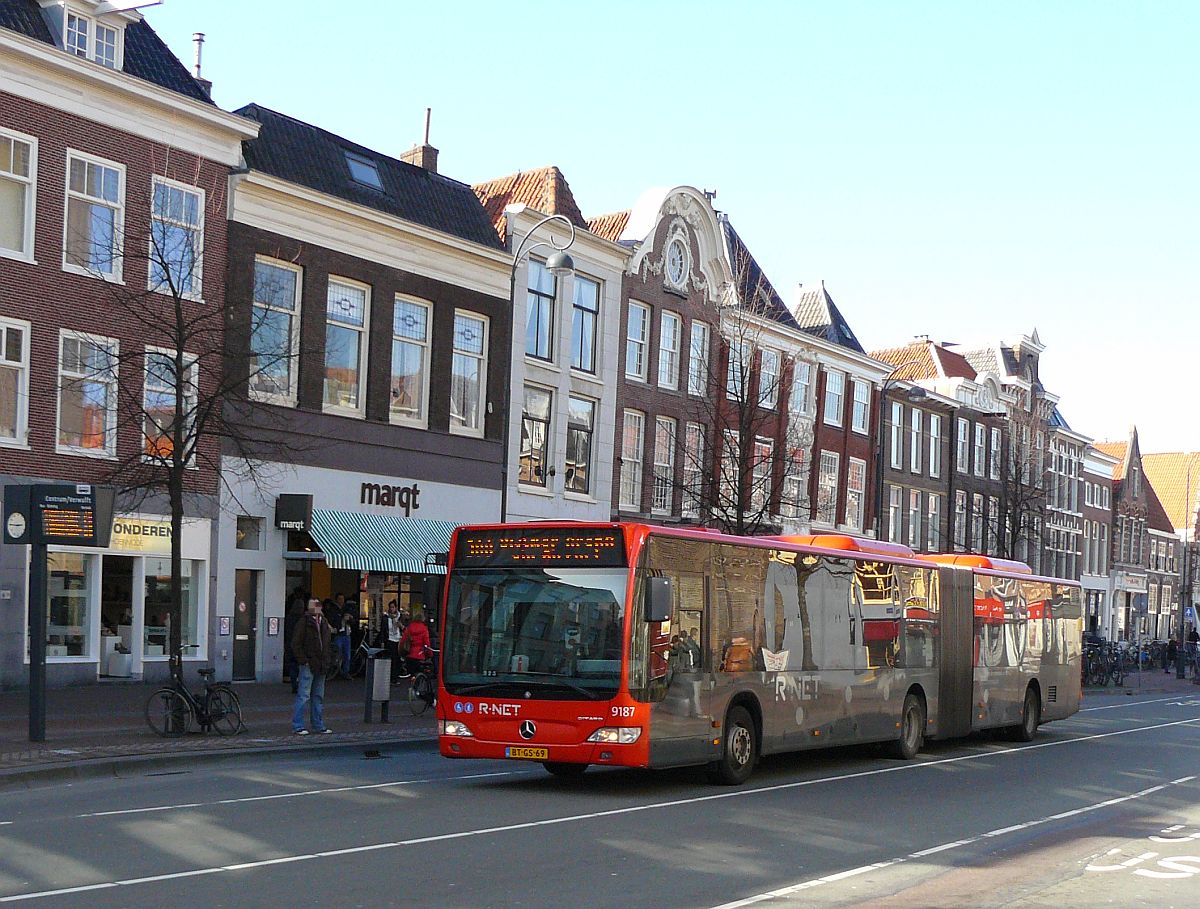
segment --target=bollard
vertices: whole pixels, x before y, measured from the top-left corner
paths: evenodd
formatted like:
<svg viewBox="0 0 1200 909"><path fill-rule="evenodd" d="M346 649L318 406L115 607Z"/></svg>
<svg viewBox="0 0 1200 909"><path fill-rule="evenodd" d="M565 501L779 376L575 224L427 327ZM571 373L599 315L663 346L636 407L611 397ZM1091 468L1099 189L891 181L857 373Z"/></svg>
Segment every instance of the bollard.
<svg viewBox="0 0 1200 909"><path fill-rule="evenodd" d="M391 659L385 655L385 651L380 648L372 651L369 655L365 677L365 700L364 723L371 724L373 703L377 701L381 703L381 713L380 722L389 723L389 705L391 689Z"/></svg>

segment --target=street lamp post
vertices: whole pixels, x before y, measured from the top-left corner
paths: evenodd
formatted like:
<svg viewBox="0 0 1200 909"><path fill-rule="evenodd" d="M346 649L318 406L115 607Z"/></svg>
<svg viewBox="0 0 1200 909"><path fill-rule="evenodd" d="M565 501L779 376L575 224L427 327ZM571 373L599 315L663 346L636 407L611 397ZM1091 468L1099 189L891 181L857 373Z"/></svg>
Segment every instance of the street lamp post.
<svg viewBox="0 0 1200 909"><path fill-rule="evenodd" d="M544 217L530 228L518 245L511 264L510 277L510 307L509 316L510 338L510 372L505 382L501 408L503 421L502 444L500 522L506 523L509 474L509 451L511 431L512 371L512 352L515 348L515 292L517 271L522 261L538 248L550 248L554 251L546 258L546 267L556 279L574 274L574 262L566 252L574 243L576 238L575 225L563 214L553 214ZM548 241L529 242L534 235L542 226L558 220L569 229L569 239L561 246L552 235ZM515 206L517 214L524 206Z"/></svg>
<svg viewBox="0 0 1200 909"><path fill-rule="evenodd" d="M905 367L922 362L914 359L895 365L885 378L880 391L879 439L876 454L877 460L875 480L875 539L882 539L884 471L888 425L886 420L888 391L901 382L895 375ZM925 390L917 385L909 390L908 396L910 401L922 400L926 395Z"/></svg>
<svg viewBox="0 0 1200 909"><path fill-rule="evenodd" d="M1182 563L1182 577L1177 624L1177 637L1176 678L1181 679L1185 678L1186 671L1185 634L1185 609L1192 601L1192 573L1194 569L1192 547L1188 542L1189 534L1196 522L1196 511L1192 499L1192 479L1191 464L1189 460L1185 490L1185 516L1186 523L1184 527ZM1198 619L1194 613L1192 622L1196 623Z"/></svg>

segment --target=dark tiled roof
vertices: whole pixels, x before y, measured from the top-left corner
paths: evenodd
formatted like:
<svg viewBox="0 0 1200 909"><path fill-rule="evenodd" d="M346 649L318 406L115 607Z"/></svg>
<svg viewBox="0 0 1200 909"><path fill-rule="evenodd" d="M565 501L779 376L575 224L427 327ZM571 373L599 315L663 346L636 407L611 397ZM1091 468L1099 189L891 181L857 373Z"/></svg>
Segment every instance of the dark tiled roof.
<svg viewBox="0 0 1200 909"><path fill-rule="evenodd" d="M192 99L211 104L211 100L185 67L166 46L145 20L128 24L125 29L124 72ZM34 39L52 45L56 43L42 15L37 0L0 0L0 26Z"/></svg>
<svg viewBox="0 0 1200 909"><path fill-rule="evenodd" d="M1056 405L1053 410L1048 421L1049 428L1054 429L1063 429L1068 431L1072 431L1070 426Z"/></svg>
<svg viewBox="0 0 1200 909"><path fill-rule="evenodd" d="M474 185L473 190L483 205L496 233L502 240L506 239L504 210L508 205L522 203L531 208L546 215L559 214L566 216L577 228L590 229L578 206L564 175L555 165L521 172Z"/></svg>
<svg viewBox="0 0 1200 909"><path fill-rule="evenodd" d="M860 353L866 352L822 283L821 287L816 290L805 291L800 295L795 315L796 320L804 331Z"/></svg>
<svg viewBox="0 0 1200 909"><path fill-rule="evenodd" d="M719 218L725 240L728 258L741 307L750 312L773 320L792 328L801 328L774 288L740 236L732 226L727 216L720 213Z"/></svg>
<svg viewBox="0 0 1200 909"><path fill-rule="evenodd" d="M252 169L482 245L498 249L501 245L478 199L468 185L381 154L319 128L252 103L235 112L261 124L260 136L243 144L247 165ZM380 191L357 183L351 178L346 159L346 151L375 163L384 190Z"/></svg>
<svg viewBox="0 0 1200 909"><path fill-rule="evenodd" d="M588 219L588 228L591 233L614 242L618 241L627 226L631 211L617 212Z"/></svg>

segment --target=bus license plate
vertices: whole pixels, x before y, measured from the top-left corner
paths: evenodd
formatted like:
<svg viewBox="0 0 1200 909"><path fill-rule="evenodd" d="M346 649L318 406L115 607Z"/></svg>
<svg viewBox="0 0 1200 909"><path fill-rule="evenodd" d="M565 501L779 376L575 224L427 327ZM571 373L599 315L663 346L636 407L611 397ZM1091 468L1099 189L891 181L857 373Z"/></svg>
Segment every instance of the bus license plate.
<svg viewBox="0 0 1200 909"><path fill-rule="evenodd" d="M518 747L506 747L505 752L505 756L509 758L536 760L548 760L548 748Z"/></svg>

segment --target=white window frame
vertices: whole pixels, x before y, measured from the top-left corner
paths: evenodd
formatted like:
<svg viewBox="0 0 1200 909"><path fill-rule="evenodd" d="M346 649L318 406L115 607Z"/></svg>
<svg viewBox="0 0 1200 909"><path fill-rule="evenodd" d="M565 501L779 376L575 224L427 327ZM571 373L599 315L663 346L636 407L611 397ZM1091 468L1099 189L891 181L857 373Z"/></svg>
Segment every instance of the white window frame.
<svg viewBox="0 0 1200 909"><path fill-rule="evenodd" d="M252 383L248 389L248 396L254 400L280 404L287 406L295 406L298 394L299 348L303 274L302 268L291 263L257 254L254 261L255 270L260 262L269 266L295 273L295 285L293 307L291 311L255 299L255 289L257 285L256 271L253 280L251 295L251 324L248 339L252 337L255 320L254 311L258 309L289 314L291 318L289 345L289 386L286 395L281 395L254 389Z"/></svg>
<svg viewBox="0 0 1200 909"><path fill-rule="evenodd" d="M783 479L779 512L782 517L794 520L802 518L803 505L805 505L803 466L803 459L804 449L795 447L785 458Z"/></svg>
<svg viewBox="0 0 1200 909"><path fill-rule="evenodd" d="M388 408L389 420L392 424L415 426L423 428L428 425L434 307L430 301L408 295L397 293L394 298L388 371L389 383ZM398 343L420 348L423 352L423 366L419 392L420 396L417 416L409 416L393 412L391 401L392 364L395 348ZM395 334L395 307L401 303L425 309L425 336L423 341Z"/></svg>
<svg viewBox="0 0 1200 909"><path fill-rule="evenodd" d="M920 474L922 470L922 453L923 447L921 434L922 430L922 411L915 407L911 409L910 420L910 463L909 468L911 473Z"/></svg>
<svg viewBox="0 0 1200 909"><path fill-rule="evenodd" d="M869 386L867 382L857 379L851 379L853 403L852 412L852 431L866 436L869 432L868 423L868 417L870 406Z"/></svg>
<svg viewBox="0 0 1200 909"><path fill-rule="evenodd" d="M756 436L752 447L750 505L758 515L764 515L769 512L773 493L773 476L774 440L764 437Z"/></svg>
<svg viewBox="0 0 1200 909"><path fill-rule="evenodd" d="M910 488L909 493L908 516L907 545L914 550L919 550L923 539L921 526L922 514L921 490L917 488Z"/></svg>
<svg viewBox="0 0 1200 909"><path fill-rule="evenodd" d="M572 291L572 327L570 368L586 375L595 376L599 367L598 351L601 327L601 308L604 295L604 287L602 281L580 274L574 276ZM579 295L582 289L589 285L595 288L594 309L589 308L584 299L582 306ZM584 350L582 326L590 320L591 327L590 349ZM587 364L582 360L585 352L587 356ZM576 332L577 325L581 330L577 336Z"/></svg>
<svg viewBox="0 0 1200 909"><path fill-rule="evenodd" d="M768 409L775 409L778 403L782 356L779 351L768 348L762 348L760 352L758 378L758 398L759 406Z"/></svg>
<svg viewBox="0 0 1200 909"><path fill-rule="evenodd" d="M8 129L0 128L0 137L27 145L29 149L29 174L26 178L11 171L5 171L0 175L0 179L26 185L27 201L22 233L24 250L20 251L0 247L0 257L36 264L34 256L36 213L37 163L38 141L35 137Z"/></svg>
<svg viewBox="0 0 1200 909"><path fill-rule="evenodd" d="M969 422L966 418L958 417L956 421L956 470L960 473L969 473L970 467L970 427Z"/></svg>
<svg viewBox="0 0 1200 909"><path fill-rule="evenodd" d="M526 294L526 329L524 335L524 356L529 360L542 364L554 364L556 351L556 329L559 304L559 278L545 266L545 262L535 259L529 259L527 269ZM543 305L548 309L544 338L539 330L534 345L544 342L546 347L545 355L529 350L528 343L529 339L528 334L529 321L535 310L531 303L536 300L539 311ZM531 277L534 272L535 267L550 278L552 288L549 294L541 290L535 289Z"/></svg>
<svg viewBox="0 0 1200 909"><path fill-rule="evenodd" d="M941 428L942 418L940 414L932 413L929 416L929 447L928 474L930 478L939 478L941 473Z"/></svg>
<svg viewBox="0 0 1200 909"><path fill-rule="evenodd" d="M968 493L964 490L955 490L954 515L954 524L952 538L953 545L966 549L969 515Z"/></svg>
<svg viewBox="0 0 1200 909"><path fill-rule="evenodd" d="M827 426L843 427L844 419L845 387L846 375L842 370L826 370L826 377L823 413L823 421ZM836 384L834 380L835 375L837 379Z"/></svg>
<svg viewBox="0 0 1200 909"><path fill-rule="evenodd" d="M554 445L555 437L555 406L557 397L555 389L527 382L522 388L521 409L520 413L521 429L518 438L518 456L516 476L519 486L527 490L549 490L552 465L555 459ZM525 423L527 419L531 422L544 424L545 436L540 450L541 456L540 464L541 472L540 480L536 477L526 478L521 476L521 463L523 456L523 441L525 437ZM539 418L527 416L529 412L526 406L531 391L545 396L547 404L547 415L544 421ZM530 462L534 461L535 450L530 440Z"/></svg>
<svg viewBox="0 0 1200 909"><path fill-rule="evenodd" d="M985 521L985 536L987 544L987 552L994 555L1000 551L1000 517L999 498L995 496L989 496L987 500L988 511Z"/></svg>
<svg viewBox="0 0 1200 909"><path fill-rule="evenodd" d="M796 358L793 362L793 369L791 391L789 399L789 409L793 414L804 415L810 414L812 405L811 397L813 364Z"/></svg>
<svg viewBox="0 0 1200 909"><path fill-rule="evenodd" d="M672 514L674 509L675 461L678 433L678 421L671 417L655 416L653 476L653 484L651 506L651 513L665 515Z"/></svg>
<svg viewBox="0 0 1200 909"><path fill-rule="evenodd" d="M680 314L667 310L661 310L660 315L657 383L659 388L677 390L679 386L680 354L682 346L683 320ZM670 334L667 329L668 325L674 326ZM668 337L674 342L668 346Z"/></svg>
<svg viewBox="0 0 1200 909"><path fill-rule="evenodd" d="M981 423L976 423L974 430L974 449L973 453L974 457L973 472L976 477L982 478L985 474L986 446L987 428Z"/></svg>
<svg viewBox="0 0 1200 909"><path fill-rule="evenodd" d="M62 271L88 277L97 278L113 283L123 284L123 264L124 220L126 205L127 174L125 165L68 147L66 154L66 166L64 180L63 238L62 249ZM69 237L70 221L69 212L72 199L78 199L84 204L96 204L111 208L115 210L113 233L113 270L110 274L68 262L67 244ZM118 200L115 204L71 189L71 163L73 159L92 165L114 169L118 174Z"/></svg>
<svg viewBox="0 0 1200 909"><path fill-rule="evenodd" d="M361 417L365 414L371 318L372 288L368 284L338 275L328 275L326 299L323 311L323 319L326 349L323 354L322 369L322 412L348 416ZM363 324L359 327L340 322L332 323L338 326L358 333L359 339L357 406L353 407L325 403L324 396L325 373L328 367L328 333L330 324L329 309L330 296L335 285L340 285L350 289L360 290L364 293L363 316Z"/></svg>
<svg viewBox="0 0 1200 909"><path fill-rule="evenodd" d="M54 426L55 450L59 453L102 459L115 459L117 446L117 398L119 391L119 341L115 339L60 328L56 378L56 418ZM105 436L105 449L93 449L62 444L59 440L61 429L63 369L63 346L67 338L109 347L114 361L110 383L110 394L106 413Z"/></svg>
<svg viewBox="0 0 1200 909"><path fill-rule="evenodd" d="M903 528L903 487L895 485L888 485L888 542L901 543Z"/></svg>
<svg viewBox="0 0 1200 909"><path fill-rule="evenodd" d="M150 355L155 354L169 358L173 361L176 354L175 349L152 346L146 346L144 350L143 373L142 421L140 447L143 461L157 463L166 459L147 454L145 444L148 438L146 431L149 408L147 399L150 389L150 370L146 368ZM184 357L186 377L183 382L186 384L185 395L185 415L193 419L198 405L199 389L198 356L184 352ZM195 466L196 443L193 439L192 449L186 462L188 466ZM177 395L179 386L177 382L176 388L170 390Z"/></svg>
<svg viewBox="0 0 1200 909"><path fill-rule="evenodd" d="M621 441L621 459L618 496L619 507L627 509L640 510L642 497L646 414L642 411L626 408L623 413ZM630 434L631 425L636 429L636 433ZM627 495L627 486L632 495Z"/></svg>
<svg viewBox="0 0 1200 909"><path fill-rule="evenodd" d="M124 35L124 28L106 23L93 16L86 15L67 5L64 10L62 25L63 48L71 55L93 62L106 68L119 71L123 69ZM99 31L100 27L114 33L114 57L111 64L99 56ZM79 53L77 45L70 43L70 21L73 17L87 25L87 33L84 38L83 54Z"/></svg>
<svg viewBox="0 0 1200 909"><path fill-rule="evenodd" d="M203 301L203 261L204 257L206 193L202 188L170 179L159 175L153 175L151 179L150 204L150 235L148 239L147 287L150 291L171 294L167 283L155 284L153 274L156 265L161 265L160 258L166 258L155 254L153 232L157 221L194 232L193 243L194 268L191 277L191 287L186 290L180 289L180 296L189 300ZM197 196L198 223L194 226L178 221L157 217L154 213L155 188L159 185Z"/></svg>
<svg viewBox="0 0 1200 909"><path fill-rule="evenodd" d="M848 461L846 492L845 525L852 530L861 531L863 526L864 507L866 484L866 460L850 457Z"/></svg>
<svg viewBox="0 0 1200 909"><path fill-rule="evenodd" d="M971 545L976 553L982 553L986 550L981 544L984 533L985 524L984 507L984 495L980 493L973 493L970 500L971 518Z"/></svg>
<svg viewBox="0 0 1200 909"><path fill-rule="evenodd" d="M740 403L746 400L746 396L748 391L752 351L746 342L738 340L730 340L728 344L728 351L725 389L727 398L731 401Z"/></svg>
<svg viewBox="0 0 1200 909"><path fill-rule="evenodd" d="M31 324L23 320L0 317L0 368L13 370L17 373L14 428L15 434L11 438L0 436L0 447L28 449L29 386L30 376ZM7 360L8 330L17 330L21 332L21 347L18 361Z"/></svg>
<svg viewBox="0 0 1200 909"><path fill-rule="evenodd" d="M993 480L1000 480L1000 455L1002 444L1002 436L1000 427L991 427L990 432L989 469L989 477Z"/></svg>
<svg viewBox="0 0 1200 909"><path fill-rule="evenodd" d="M630 300L628 306L627 325L624 356L624 372L626 379L647 383L648 371L648 351L649 329L652 313L649 305ZM632 314L635 310L640 312L642 316L642 334L637 338L632 334L633 326ZM630 370L630 354L633 349L637 351L638 356L637 369Z"/></svg>
<svg viewBox="0 0 1200 909"><path fill-rule="evenodd" d="M836 526L838 503L838 485L840 470L840 456L839 452L822 449L820 456L818 474L818 505L815 521Z"/></svg>
<svg viewBox="0 0 1200 909"><path fill-rule="evenodd" d="M904 430L903 405L898 402L890 402L891 419L889 429L889 435L890 467L895 470L903 469L903 434Z"/></svg>
<svg viewBox="0 0 1200 909"><path fill-rule="evenodd" d="M941 537L940 533L941 495L936 493L928 493L926 508L926 527L927 547L929 552L937 552L941 545Z"/></svg>
<svg viewBox="0 0 1200 909"><path fill-rule="evenodd" d="M707 396L709 389L709 365L711 342L711 330L708 323L693 321L690 326L689 337L688 394L696 396Z"/></svg>
<svg viewBox="0 0 1200 909"><path fill-rule="evenodd" d="M681 475L681 483L683 490L681 505L681 516L689 518L698 518L701 512L706 447L705 428L703 424L696 422L687 422L685 426L683 460Z"/></svg>
<svg viewBox="0 0 1200 909"><path fill-rule="evenodd" d="M476 411L478 415L478 426L474 427L461 425L457 425L452 413L449 424L449 430L452 434L483 438L485 434L489 372L490 317L476 311L455 308L451 339L452 355L452 364L454 356L462 356L477 360L479 367L479 384ZM454 344L454 337L457 333L456 324L460 317L478 323L482 330L481 349L479 353L468 351L460 351ZM451 374L451 396L453 393L453 364Z"/></svg>

